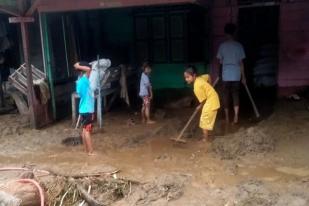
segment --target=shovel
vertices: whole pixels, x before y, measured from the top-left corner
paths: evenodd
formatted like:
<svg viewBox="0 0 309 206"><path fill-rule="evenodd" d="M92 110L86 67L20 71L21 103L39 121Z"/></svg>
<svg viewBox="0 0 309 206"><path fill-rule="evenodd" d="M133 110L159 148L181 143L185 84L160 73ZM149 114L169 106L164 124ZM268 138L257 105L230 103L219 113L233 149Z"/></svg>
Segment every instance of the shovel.
<svg viewBox="0 0 309 206"><path fill-rule="evenodd" d="M196 108L192 115L190 117L186 124L181 131L179 135L175 138L171 138L171 140L182 143L186 143L186 140L182 139L182 137L184 133L189 126L192 121L195 117L198 112L199 112L200 108L199 106L198 108Z"/></svg>
<svg viewBox="0 0 309 206"><path fill-rule="evenodd" d="M248 84L244 84L244 86L245 88L251 103L255 114L256 118L260 118L260 114L255 103L255 101L254 101L250 91L247 85Z"/></svg>
<svg viewBox="0 0 309 206"><path fill-rule="evenodd" d="M79 115L77 120L76 125L74 129L73 136L68 137L62 140L62 144L66 145L67 146L72 146L77 145L82 143L80 132L78 130L80 123L81 119L81 115Z"/></svg>

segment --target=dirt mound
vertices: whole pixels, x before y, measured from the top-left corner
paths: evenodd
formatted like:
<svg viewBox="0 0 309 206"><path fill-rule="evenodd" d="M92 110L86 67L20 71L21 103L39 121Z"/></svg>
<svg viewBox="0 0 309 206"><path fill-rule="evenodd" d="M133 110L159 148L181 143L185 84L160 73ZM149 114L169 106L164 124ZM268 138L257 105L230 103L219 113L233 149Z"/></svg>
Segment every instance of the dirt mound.
<svg viewBox="0 0 309 206"><path fill-rule="evenodd" d="M219 155L222 159L234 159L239 156L243 156L250 153L262 153L267 152L274 151L276 139L268 135L266 131L264 131L262 127L256 126L258 127L251 127L247 129L242 129L236 133L230 135L223 138L215 139L212 145L212 151Z"/></svg>

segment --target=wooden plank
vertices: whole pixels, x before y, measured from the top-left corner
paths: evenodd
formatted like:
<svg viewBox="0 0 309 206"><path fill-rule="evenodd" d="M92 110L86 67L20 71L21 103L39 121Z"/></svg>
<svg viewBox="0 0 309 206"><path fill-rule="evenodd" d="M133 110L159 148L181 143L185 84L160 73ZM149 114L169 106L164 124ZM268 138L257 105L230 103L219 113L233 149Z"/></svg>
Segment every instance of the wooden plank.
<svg viewBox="0 0 309 206"><path fill-rule="evenodd" d="M27 80L26 74L25 76L24 74L17 71L15 72L18 74L20 74L16 76L16 80L17 79L21 78L22 80L22 84L23 82L26 86Z"/></svg>
<svg viewBox="0 0 309 206"><path fill-rule="evenodd" d="M51 1L45 0L38 6L38 10L41 12L48 12L67 11L88 10L93 9L116 8L130 7L137 6L148 6L157 5L176 4L195 3L198 1L194 0L155 0L151 1L139 0L86 0L88 1L82 0L65 0L67 1L59 0L55 0Z"/></svg>
<svg viewBox="0 0 309 206"><path fill-rule="evenodd" d="M30 120L30 124L31 128L37 128L38 124L37 119L37 112L36 108L34 92L33 88L32 69L30 64L29 51L29 34L27 25L23 22L21 22L21 32L23 47L23 51L24 59L26 64L27 72L27 97L29 108Z"/></svg>
<svg viewBox="0 0 309 206"><path fill-rule="evenodd" d="M9 17L9 23L23 23L21 22L25 23L29 23L34 22L34 18L32 17Z"/></svg>
<svg viewBox="0 0 309 206"><path fill-rule="evenodd" d="M16 89L20 90L19 91L25 95L27 95L27 89L20 84L19 82L14 81L12 82Z"/></svg>
<svg viewBox="0 0 309 206"><path fill-rule="evenodd" d="M31 65L33 69L34 67L34 72L38 74L40 77L41 75L41 79L42 78L46 77L46 74L39 69L35 67L32 65Z"/></svg>
<svg viewBox="0 0 309 206"><path fill-rule="evenodd" d="M26 16L32 16L33 14L36 10L41 2L41 0L35 0L32 4L31 6L26 13Z"/></svg>

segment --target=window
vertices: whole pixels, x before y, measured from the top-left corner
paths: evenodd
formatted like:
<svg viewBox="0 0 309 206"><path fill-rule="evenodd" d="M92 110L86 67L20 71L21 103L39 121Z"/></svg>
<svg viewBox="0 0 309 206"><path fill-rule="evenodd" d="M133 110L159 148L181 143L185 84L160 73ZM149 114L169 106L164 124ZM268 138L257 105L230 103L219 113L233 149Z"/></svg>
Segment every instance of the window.
<svg viewBox="0 0 309 206"><path fill-rule="evenodd" d="M156 62L160 63L161 62L166 62L168 58L167 52L166 29L165 17L163 16L154 16L156 17L151 17L152 33L152 41L153 61Z"/></svg>
<svg viewBox="0 0 309 206"><path fill-rule="evenodd" d="M170 17L170 31L171 51L171 61L174 62L181 62L185 60L185 49L186 51L185 44L185 22L186 18L184 15L180 14L172 14Z"/></svg>
<svg viewBox="0 0 309 206"><path fill-rule="evenodd" d="M191 61L204 61L206 55L204 55L205 42L205 11L201 9L193 9L189 6L180 9L168 8L155 8L147 12L144 8L143 13L136 12L135 19L135 37L136 59L138 63L147 60L156 63L181 63Z"/></svg>
<svg viewBox="0 0 309 206"><path fill-rule="evenodd" d="M139 17L135 19L135 31L136 43L135 41L137 59L141 61L140 62L147 60L150 58L149 52L148 33L148 19L144 17Z"/></svg>

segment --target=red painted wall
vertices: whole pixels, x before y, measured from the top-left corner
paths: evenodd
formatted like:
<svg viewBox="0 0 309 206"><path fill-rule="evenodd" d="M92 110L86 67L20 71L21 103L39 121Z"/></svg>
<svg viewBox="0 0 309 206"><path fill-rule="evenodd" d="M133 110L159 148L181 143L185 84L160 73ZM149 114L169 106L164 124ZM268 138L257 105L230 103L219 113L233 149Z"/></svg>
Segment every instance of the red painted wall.
<svg viewBox="0 0 309 206"><path fill-rule="evenodd" d="M279 53L280 57L278 79L279 88L280 87L284 88L289 87L294 87L309 86L309 1L305 2L286 3L282 3L280 7L280 25L279 29L280 41L280 49ZM280 93L283 94L285 91L281 89Z"/></svg>

